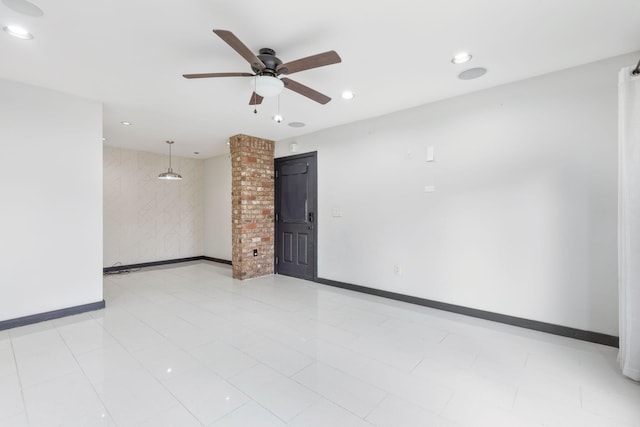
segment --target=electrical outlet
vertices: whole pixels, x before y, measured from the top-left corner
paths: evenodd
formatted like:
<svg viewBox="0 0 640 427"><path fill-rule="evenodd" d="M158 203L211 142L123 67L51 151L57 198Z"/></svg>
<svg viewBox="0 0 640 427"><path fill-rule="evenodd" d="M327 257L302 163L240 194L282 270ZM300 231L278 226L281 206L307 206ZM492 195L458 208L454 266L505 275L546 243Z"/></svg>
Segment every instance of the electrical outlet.
<svg viewBox="0 0 640 427"><path fill-rule="evenodd" d="M402 273L402 267L399 265L394 265L393 268L394 274L399 275L403 274Z"/></svg>
<svg viewBox="0 0 640 427"><path fill-rule="evenodd" d="M253 256L256 257L258 256L258 251L259 250L255 249L253 251Z"/></svg>

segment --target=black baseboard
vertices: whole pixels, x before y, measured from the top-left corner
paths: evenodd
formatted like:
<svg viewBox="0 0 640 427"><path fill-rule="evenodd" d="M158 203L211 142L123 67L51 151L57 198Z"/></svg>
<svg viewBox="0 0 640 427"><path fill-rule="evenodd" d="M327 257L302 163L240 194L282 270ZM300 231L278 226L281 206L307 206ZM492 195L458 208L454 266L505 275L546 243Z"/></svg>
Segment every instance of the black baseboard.
<svg viewBox="0 0 640 427"><path fill-rule="evenodd" d="M93 311L105 308L105 302L103 299L102 301L76 306L53 311L26 316L2 321L0 321L0 330L4 330L17 327L24 326L41 322L79 314L90 311Z"/></svg>
<svg viewBox="0 0 640 427"><path fill-rule="evenodd" d="M582 330L559 325L501 314L422 298L377 289L321 278L317 278L315 282L327 285L369 294L400 301L465 315L482 319L506 324L571 338L619 348L619 337L596 332Z"/></svg>
<svg viewBox="0 0 640 427"><path fill-rule="evenodd" d="M134 264L124 265L120 265L108 267L103 267L103 273L119 272L118 271L135 269L173 264L194 261L204 260L226 264L231 265L232 263L231 261L205 256L194 256L196 257L191 257L158 261Z"/></svg>
<svg viewBox="0 0 640 427"><path fill-rule="evenodd" d="M201 258L208 261L210 261L224 264L231 265L232 265L232 261L228 260L221 259L212 257L204 256Z"/></svg>

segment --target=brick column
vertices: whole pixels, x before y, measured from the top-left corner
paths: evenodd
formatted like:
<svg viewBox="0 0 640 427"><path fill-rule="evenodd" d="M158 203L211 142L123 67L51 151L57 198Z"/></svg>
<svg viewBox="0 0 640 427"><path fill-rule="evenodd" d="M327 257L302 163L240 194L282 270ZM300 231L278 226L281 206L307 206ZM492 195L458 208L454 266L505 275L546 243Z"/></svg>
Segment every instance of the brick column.
<svg viewBox="0 0 640 427"><path fill-rule="evenodd" d="M230 148L232 160L232 248L233 278L246 279L273 274L274 266L274 141L240 134L230 138ZM257 256L253 255L257 249Z"/></svg>

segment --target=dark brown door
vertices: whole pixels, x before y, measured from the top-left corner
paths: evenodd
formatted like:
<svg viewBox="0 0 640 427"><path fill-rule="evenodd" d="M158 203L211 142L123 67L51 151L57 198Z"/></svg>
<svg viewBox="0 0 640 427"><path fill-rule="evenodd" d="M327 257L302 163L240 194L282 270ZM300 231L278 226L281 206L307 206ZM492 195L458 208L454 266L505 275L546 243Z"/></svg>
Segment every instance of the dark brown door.
<svg viewBox="0 0 640 427"><path fill-rule="evenodd" d="M279 274L287 275L312 280L316 278L317 202L317 152L275 159L276 178L275 187L275 212L276 248L275 271Z"/></svg>

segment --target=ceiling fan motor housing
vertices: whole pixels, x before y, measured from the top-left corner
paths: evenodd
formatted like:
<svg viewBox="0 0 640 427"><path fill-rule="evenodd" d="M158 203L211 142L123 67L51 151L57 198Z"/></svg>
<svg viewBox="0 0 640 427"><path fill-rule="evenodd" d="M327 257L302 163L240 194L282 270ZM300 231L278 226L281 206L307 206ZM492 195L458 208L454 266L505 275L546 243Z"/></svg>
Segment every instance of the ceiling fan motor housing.
<svg viewBox="0 0 640 427"><path fill-rule="evenodd" d="M261 75L265 75L276 76L286 70L282 69L278 72L276 70L278 66L282 64L281 60L275 56L275 50L268 48L260 48L258 58L262 61L266 68L261 69L252 65L252 69L256 74Z"/></svg>

